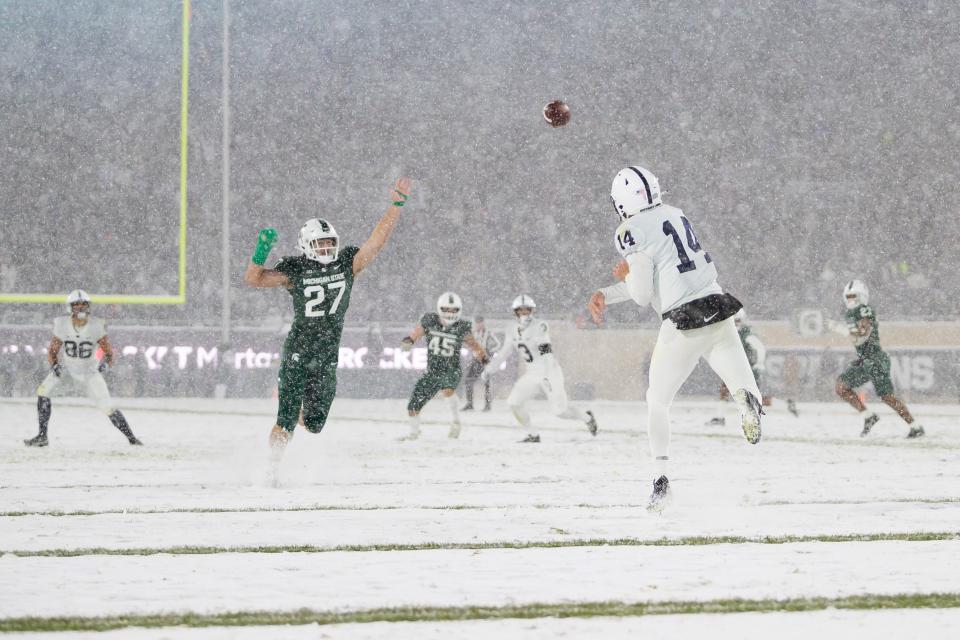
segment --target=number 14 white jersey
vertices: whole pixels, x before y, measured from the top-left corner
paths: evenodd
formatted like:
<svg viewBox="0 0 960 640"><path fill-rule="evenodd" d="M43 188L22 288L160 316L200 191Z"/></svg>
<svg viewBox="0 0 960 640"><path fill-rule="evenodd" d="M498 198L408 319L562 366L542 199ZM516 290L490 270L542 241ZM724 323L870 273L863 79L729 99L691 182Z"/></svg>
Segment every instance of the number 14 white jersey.
<svg viewBox="0 0 960 640"><path fill-rule="evenodd" d="M670 311L686 303L709 295L723 292L717 281L717 271L709 254L699 244L690 223L679 208L661 204L626 219L617 229L615 242L617 249L624 258L638 252L650 257L654 268L653 297L651 304L658 314Z"/></svg>

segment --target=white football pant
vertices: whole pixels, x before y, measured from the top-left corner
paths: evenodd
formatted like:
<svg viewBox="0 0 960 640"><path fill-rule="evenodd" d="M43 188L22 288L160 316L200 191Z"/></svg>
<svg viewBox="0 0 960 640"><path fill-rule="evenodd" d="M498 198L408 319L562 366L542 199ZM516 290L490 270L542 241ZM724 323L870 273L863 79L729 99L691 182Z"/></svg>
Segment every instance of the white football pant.
<svg viewBox="0 0 960 640"><path fill-rule="evenodd" d="M102 375L97 371L85 372L72 372L65 370L64 375L69 374L79 387L85 388L87 397L93 400L98 408L108 416L115 410L105 381ZM62 382L61 378L50 372L37 390L38 396L50 397L51 392Z"/></svg>
<svg viewBox="0 0 960 640"><path fill-rule="evenodd" d="M669 454L670 434L670 422L669 411L675 396L703 356L733 395L741 387L753 394L759 402L761 397L759 389L732 317L721 322L703 328L681 331L669 320L663 322L651 357L647 395L648 411L648 433L651 451L655 460L666 460Z"/></svg>
<svg viewBox="0 0 960 640"><path fill-rule="evenodd" d="M576 407L570 407L565 389L565 382L562 370L559 366L554 366L546 370L540 367L528 369L515 383L508 397L507 402L519 422L525 427L530 425L530 417L525 407L526 403L533 399L542 390L546 396L552 412L560 418L580 420L586 422L587 418L585 414Z"/></svg>

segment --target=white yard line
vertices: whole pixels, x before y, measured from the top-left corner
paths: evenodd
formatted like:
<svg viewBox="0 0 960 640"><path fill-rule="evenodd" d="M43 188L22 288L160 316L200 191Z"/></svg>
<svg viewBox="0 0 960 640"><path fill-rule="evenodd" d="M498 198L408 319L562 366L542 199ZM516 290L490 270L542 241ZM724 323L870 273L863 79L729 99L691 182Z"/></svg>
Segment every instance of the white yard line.
<svg viewBox="0 0 960 640"><path fill-rule="evenodd" d="M66 616L185 611L204 613L244 610L292 610L303 607L324 610L349 610L410 605L425 606L499 605L541 602L709 600L727 598L776 598L943 592L960 592L960 541L934 542L806 543L783 545L734 544L703 547L586 547L560 549L407 551L306 554L229 554L181 556L42 558L0 557L0 573L5 576L0 592L0 610L7 616Z"/></svg>
<svg viewBox="0 0 960 640"><path fill-rule="evenodd" d="M557 638L584 638L612 640L646 638L710 638L714 640L808 640L812 638L869 638L873 640L917 638L919 633L928 638L951 638L960 630L960 609L934 610L898 610L873 611L834 610L794 613L754 613L675 615L617 618L602 617L558 619L554 618L431 622L389 622L300 626L127 629L103 632L70 633L69 637L78 640L250 640L315 640L319 638L361 640L446 640L453 638L464 640L553 640ZM27 636L32 640L64 640L66 633L38 633Z"/></svg>

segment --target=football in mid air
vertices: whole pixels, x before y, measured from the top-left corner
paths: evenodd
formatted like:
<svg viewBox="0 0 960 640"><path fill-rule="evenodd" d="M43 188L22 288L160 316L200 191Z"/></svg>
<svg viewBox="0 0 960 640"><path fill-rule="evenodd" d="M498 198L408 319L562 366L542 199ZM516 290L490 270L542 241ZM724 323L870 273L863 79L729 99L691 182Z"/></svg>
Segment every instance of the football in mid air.
<svg viewBox="0 0 960 640"><path fill-rule="evenodd" d="M553 127L560 127L565 125L570 121L571 113L569 106L561 100L554 100L545 105L543 111L543 115L546 121Z"/></svg>

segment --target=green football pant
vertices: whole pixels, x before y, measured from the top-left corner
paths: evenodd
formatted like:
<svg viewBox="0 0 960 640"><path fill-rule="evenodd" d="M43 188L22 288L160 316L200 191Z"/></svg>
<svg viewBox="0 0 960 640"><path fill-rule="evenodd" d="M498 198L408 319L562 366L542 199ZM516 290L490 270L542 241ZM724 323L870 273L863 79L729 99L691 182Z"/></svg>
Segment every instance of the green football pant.
<svg viewBox="0 0 960 640"><path fill-rule="evenodd" d="M426 404L442 389L455 389L459 384L462 371L458 368L445 371L433 371L427 370L421 378L416 383L407 407L408 412L419 413Z"/></svg>
<svg viewBox="0 0 960 640"><path fill-rule="evenodd" d="M892 394L894 390L890 374L891 365L889 356L885 353L881 353L878 357L867 359L861 359L854 362L841 374L840 379L846 386L854 389L868 382L872 382L877 394L881 397Z"/></svg>
<svg viewBox="0 0 960 640"><path fill-rule="evenodd" d="M285 346L279 376L278 390L279 402L277 424L291 433L296 425L302 408L305 428L312 433L318 433L323 429L336 393L338 353L339 349L326 349L314 354L294 352L289 340Z"/></svg>

